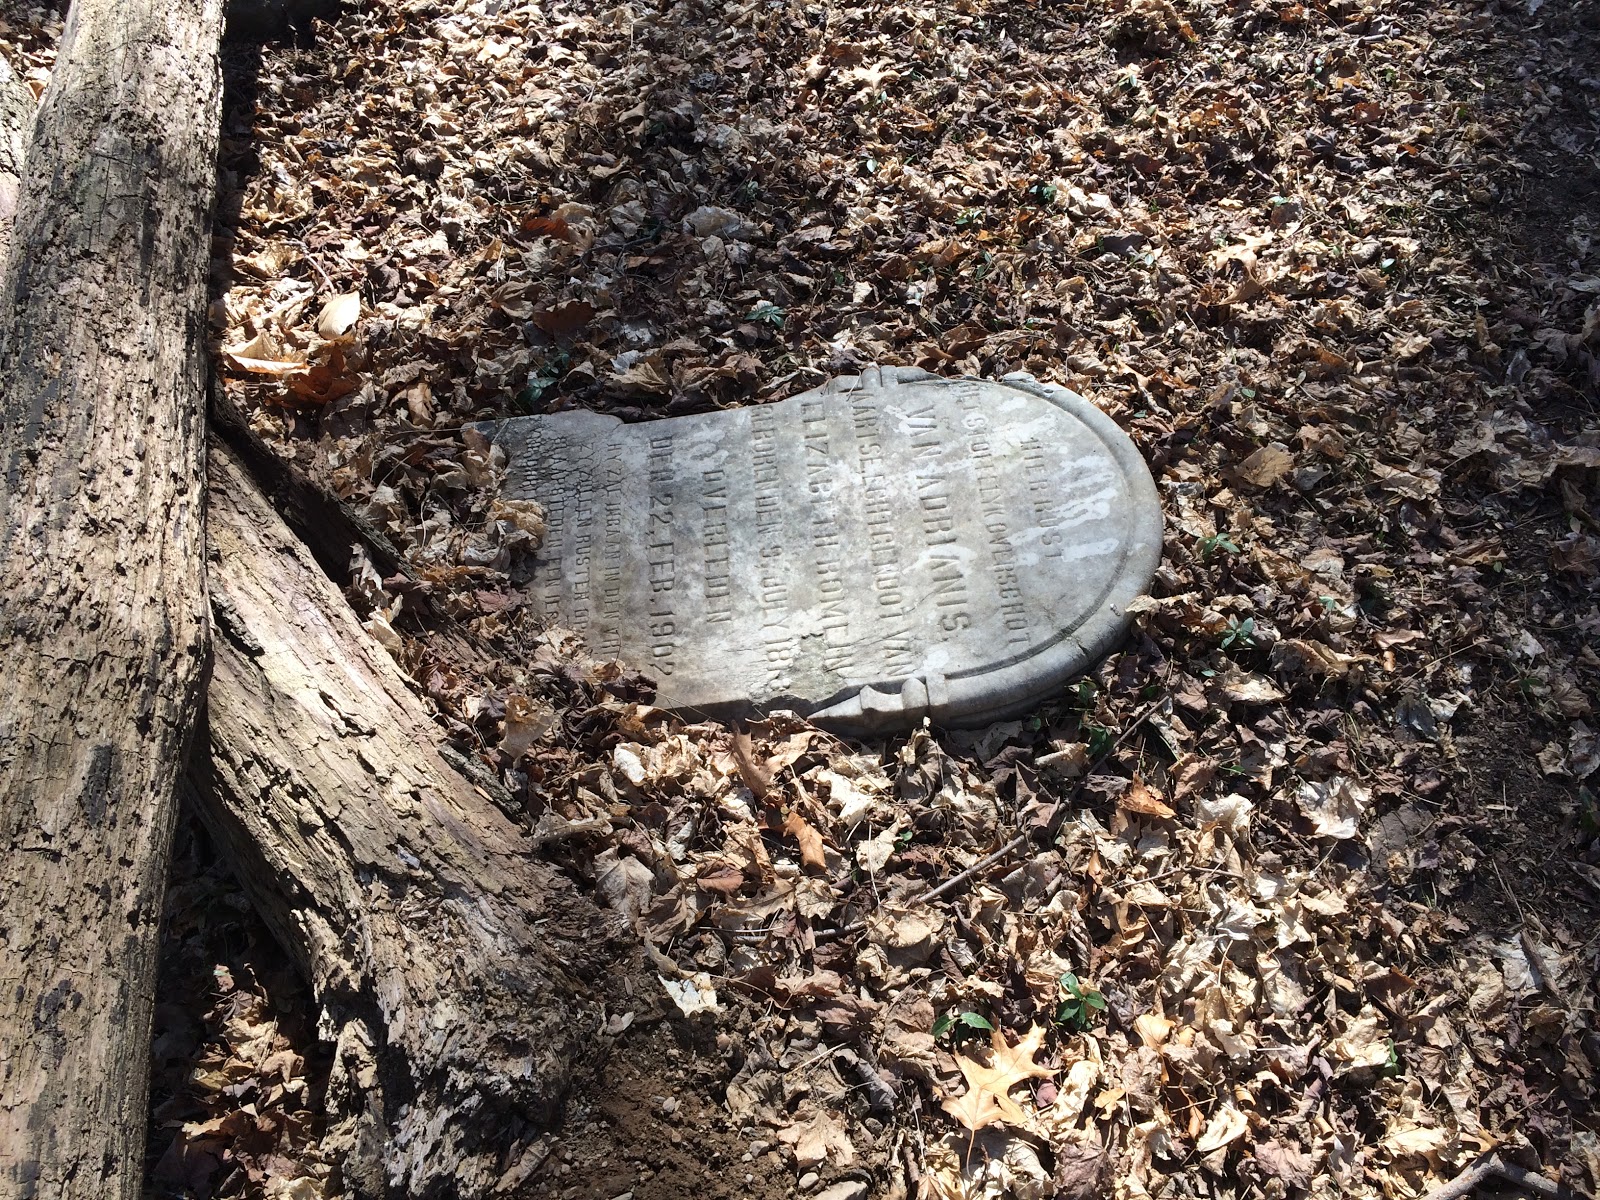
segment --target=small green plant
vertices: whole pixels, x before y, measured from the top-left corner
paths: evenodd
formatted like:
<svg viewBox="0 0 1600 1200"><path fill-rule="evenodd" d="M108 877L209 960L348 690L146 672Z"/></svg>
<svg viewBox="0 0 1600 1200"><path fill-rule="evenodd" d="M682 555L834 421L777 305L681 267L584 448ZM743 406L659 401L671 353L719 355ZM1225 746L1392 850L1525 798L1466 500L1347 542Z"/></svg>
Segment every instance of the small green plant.
<svg viewBox="0 0 1600 1200"><path fill-rule="evenodd" d="M1403 1067L1394 1040L1390 1037L1387 1041L1387 1056L1386 1061L1380 1072L1384 1078L1393 1078L1403 1074Z"/></svg>
<svg viewBox="0 0 1600 1200"><path fill-rule="evenodd" d="M761 301L752 308L745 318L749 321L766 324L775 328L784 328L786 314L783 308L769 301Z"/></svg>
<svg viewBox="0 0 1600 1200"><path fill-rule="evenodd" d="M1222 649L1227 649L1236 645L1243 649L1253 649L1256 644L1254 636L1255 624L1253 617L1248 617L1241 621L1236 618L1230 618L1229 623L1221 642Z"/></svg>
<svg viewBox="0 0 1600 1200"><path fill-rule="evenodd" d="M1241 553L1239 547L1223 533L1216 533L1199 538L1198 545L1202 561L1208 561L1217 551L1224 551L1230 554L1236 554Z"/></svg>
<svg viewBox="0 0 1600 1200"><path fill-rule="evenodd" d="M545 359L534 372L530 372L523 390L515 396L515 402L523 412L533 413L547 391L554 387L565 372L570 360L570 354L565 350L558 350Z"/></svg>
<svg viewBox="0 0 1600 1200"><path fill-rule="evenodd" d="M1590 833L1600 833L1600 802L1593 791L1586 786L1580 786L1578 793L1580 808L1579 821L1584 830Z"/></svg>
<svg viewBox="0 0 1600 1200"><path fill-rule="evenodd" d="M1114 747L1117 735L1110 728L1086 722L1081 726L1087 740L1089 758L1097 760L1108 754Z"/></svg>
<svg viewBox="0 0 1600 1200"><path fill-rule="evenodd" d="M1087 1031L1093 1023L1095 1014L1106 1009L1105 997L1098 991L1084 986L1073 973L1067 972L1060 975L1059 984L1063 994L1056 1007L1053 1018L1055 1022L1077 1032Z"/></svg>
<svg viewBox="0 0 1600 1200"><path fill-rule="evenodd" d="M988 1019L976 1012L950 1010L937 1019L932 1029L933 1037L939 1038L949 1035L952 1045L958 1045L965 1040L995 1031L994 1026Z"/></svg>

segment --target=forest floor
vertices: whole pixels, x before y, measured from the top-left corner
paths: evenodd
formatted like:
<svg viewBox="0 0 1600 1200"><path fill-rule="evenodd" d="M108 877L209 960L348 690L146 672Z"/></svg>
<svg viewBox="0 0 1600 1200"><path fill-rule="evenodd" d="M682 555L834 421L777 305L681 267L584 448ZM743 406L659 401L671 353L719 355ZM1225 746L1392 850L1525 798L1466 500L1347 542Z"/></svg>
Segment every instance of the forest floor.
<svg viewBox="0 0 1600 1200"><path fill-rule="evenodd" d="M493 766L563 866L635 921L649 947L608 1073L586 1087L509 1195L926 1197L1425 1196L1491 1148L1589 1193L1600 1187L1595 1016L1600 947L1600 5L1593 0L1182 0L809 4L799 0L365 0L281 43L232 46L211 323L220 387L282 453L381 527L488 657L445 661L403 603L410 582L353 565L351 599L431 700L449 737ZM1026 718L982 730L849 744L788 719L735 731L667 718L563 633L536 628L507 573L530 522L494 504L495 458L461 427L476 418L589 406L637 419L778 399L873 362L992 377L1018 369L1084 392L1134 436L1159 482L1168 524L1163 566L1130 640L1088 679ZM317 1139L322 1058L314 1006L198 831L185 828L175 859L153 1069L150 1195L314 1200L331 1194ZM42 84L59 16L16 6L0 22L0 49ZM1035 839L933 899L927 897L1025 829Z"/></svg>

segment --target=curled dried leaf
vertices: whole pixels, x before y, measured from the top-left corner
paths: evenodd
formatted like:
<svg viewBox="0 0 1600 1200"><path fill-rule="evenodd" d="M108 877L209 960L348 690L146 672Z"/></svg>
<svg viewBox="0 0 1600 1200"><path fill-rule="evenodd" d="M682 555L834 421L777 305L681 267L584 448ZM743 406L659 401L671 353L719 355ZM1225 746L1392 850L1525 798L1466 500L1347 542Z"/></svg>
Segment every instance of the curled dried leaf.
<svg viewBox="0 0 1600 1200"><path fill-rule="evenodd" d="M755 752L750 736L746 731L740 730L733 734L731 748L735 762L742 780L757 800L764 800L771 790L772 778L770 771L756 761Z"/></svg>
<svg viewBox="0 0 1600 1200"><path fill-rule="evenodd" d="M354 292L332 296L322 305L315 328L319 335L330 340L343 338L359 319L361 314L361 304L359 293Z"/></svg>
<svg viewBox="0 0 1600 1200"><path fill-rule="evenodd" d="M822 873L826 871L825 844L821 834L808 822L796 812L791 812L786 819L783 828L785 833L795 838L799 845L803 869L808 871Z"/></svg>
<svg viewBox="0 0 1600 1200"><path fill-rule="evenodd" d="M1135 777L1131 785L1118 800L1119 807L1130 812L1164 819L1175 817L1175 810L1170 807L1139 778Z"/></svg>

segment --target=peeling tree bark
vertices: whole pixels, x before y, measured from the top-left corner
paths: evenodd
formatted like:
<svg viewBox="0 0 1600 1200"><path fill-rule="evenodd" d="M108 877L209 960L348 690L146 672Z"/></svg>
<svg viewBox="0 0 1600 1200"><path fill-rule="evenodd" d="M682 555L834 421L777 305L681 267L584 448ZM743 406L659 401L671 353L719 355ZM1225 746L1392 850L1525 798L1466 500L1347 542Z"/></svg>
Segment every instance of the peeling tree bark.
<svg viewBox="0 0 1600 1200"><path fill-rule="evenodd" d="M34 99L31 91L24 82L15 75L7 61L0 56L0 271L3 267L9 246L11 228L17 211L23 162L34 109Z"/></svg>
<svg viewBox="0 0 1600 1200"><path fill-rule="evenodd" d="M0 1197L135 1197L140 1192L157 930L178 778L205 680L207 624L201 569L205 276L219 124L221 0L76 0L27 150L0 305L0 663L7 691L0 709Z"/></svg>
<svg viewBox="0 0 1600 1200"><path fill-rule="evenodd" d="M209 567L216 635L206 726L210 755L196 754L195 804L276 935L300 960L323 1012L323 1033L337 1044L327 1145L343 1157L344 1185L360 1197L482 1197L532 1166L531 1140L557 1117L574 1064L594 1055L601 1006L591 985L616 954L619 934L548 865L506 817L440 757L438 731L388 655L362 630L345 600L228 452L213 446L209 482Z"/></svg>

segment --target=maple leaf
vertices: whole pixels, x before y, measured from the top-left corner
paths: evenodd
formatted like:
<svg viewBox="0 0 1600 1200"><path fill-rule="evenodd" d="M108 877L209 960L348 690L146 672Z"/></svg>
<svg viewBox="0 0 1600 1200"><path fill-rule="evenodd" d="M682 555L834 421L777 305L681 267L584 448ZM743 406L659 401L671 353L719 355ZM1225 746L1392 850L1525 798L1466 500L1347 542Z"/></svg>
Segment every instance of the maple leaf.
<svg viewBox="0 0 1600 1200"><path fill-rule="evenodd" d="M1025 1112L1009 1095L1010 1090L1032 1078L1053 1078L1054 1071L1033 1060L1042 1045L1045 1029L1035 1026L1014 1046L1008 1044L999 1030L992 1032L991 1064L986 1065L958 1054L954 1058L968 1084L968 1092L958 1099L944 1101L945 1110L974 1132L985 1125L1001 1120L1024 1127L1028 1122Z"/></svg>

